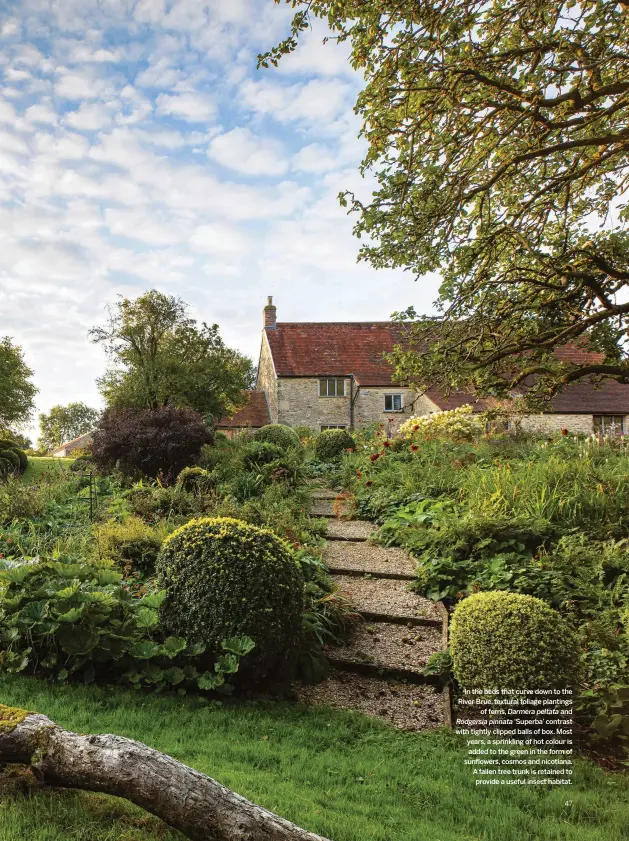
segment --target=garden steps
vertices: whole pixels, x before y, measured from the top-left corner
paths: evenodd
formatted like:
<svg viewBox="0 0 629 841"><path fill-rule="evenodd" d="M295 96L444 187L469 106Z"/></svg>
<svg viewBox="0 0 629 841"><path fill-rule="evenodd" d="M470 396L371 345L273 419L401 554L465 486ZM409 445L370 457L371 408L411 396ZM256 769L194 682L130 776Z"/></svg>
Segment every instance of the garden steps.
<svg viewBox="0 0 629 841"><path fill-rule="evenodd" d="M369 574L378 577L392 578L406 580L414 580L416 561L402 549L396 548L385 548L362 541L329 541L323 552L323 558L332 573L356 575Z"/></svg>
<svg viewBox="0 0 629 841"><path fill-rule="evenodd" d="M441 628L443 620L434 602L424 598L409 590L405 581L397 579L383 578L369 578L337 574L333 574L332 578L342 595L347 598L362 617L370 621L389 622L408 626L425 625Z"/></svg>
<svg viewBox="0 0 629 841"><path fill-rule="evenodd" d="M326 538L329 540L365 541L377 530L377 526L369 521L330 519L327 525Z"/></svg>
<svg viewBox="0 0 629 841"><path fill-rule="evenodd" d="M352 512L350 504L341 500L336 504L336 496L332 498L328 497L324 498L314 498L311 503L310 512L313 517L324 517L333 518L339 516L351 516Z"/></svg>
<svg viewBox="0 0 629 841"><path fill-rule="evenodd" d="M337 503L338 494L320 487L312 494L311 515L329 518L323 558L340 593L346 596L361 618L351 629L347 639L338 645L330 646L326 656L332 668L329 678L312 687L303 687L297 692L300 699L312 704L322 704L358 710L385 720L403 729L418 730L451 723L449 694L438 689L436 679L423 674L427 659L447 645L447 612L443 605L434 603L408 590L407 584L415 578L416 561L402 549L380 547L367 541L378 528L371 522L351 519L351 503Z"/></svg>
<svg viewBox="0 0 629 841"><path fill-rule="evenodd" d="M339 709L352 709L381 719L392 725L404 730L417 731L438 727L444 723L444 701L442 693L435 686L379 677L332 668L327 679L314 685L302 685L296 688L297 700L313 706L328 706Z"/></svg>
<svg viewBox="0 0 629 841"><path fill-rule="evenodd" d="M333 666L361 670L369 674L393 674L417 681L426 682L426 677L422 674L428 658L441 647L442 632L440 628L425 626L408 627L386 622L361 622L353 628L350 638L344 643L328 650L328 660Z"/></svg>
<svg viewBox="0 0 629 841"><path fill-rule="evenodd" d="M339 492L326 488L317 488L311 495L312 499L321 500L334 500L339 496Z"/></svg>

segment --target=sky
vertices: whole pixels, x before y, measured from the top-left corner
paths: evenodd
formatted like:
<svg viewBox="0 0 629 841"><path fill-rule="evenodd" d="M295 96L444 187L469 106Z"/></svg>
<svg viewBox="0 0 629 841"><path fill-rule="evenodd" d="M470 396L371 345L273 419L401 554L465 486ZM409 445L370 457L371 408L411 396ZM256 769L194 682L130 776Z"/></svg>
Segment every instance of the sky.
<svg viewBox="0 0 629 841"><path fill-rule="evenodd" d="M268 0L5 0L0 15L0 336L10 335L23 349L38 388L37 411L78 400L100 407L95 379L105 371L106 357L86 336L90 328L105 321L106 310L119 296L136 297L151 287L186 300L195 319L219 324L225 343L257 359L265 296L273 295L280 321L337 321L386 320L392 312L413 305L418 312L429 312L438 288L434 277L418 284L403 270L376 270L356 260L360 243L352 234L353 218L338 205L337 194L346 188L367 199L374 181L361 179L358 169L365 147L353 106L362 80L349 66L347 45L321 42L327 33L322 22L307 34L297 53L282 60L278 69L256 70L256 57L286 36L292 9Z"/></svg>

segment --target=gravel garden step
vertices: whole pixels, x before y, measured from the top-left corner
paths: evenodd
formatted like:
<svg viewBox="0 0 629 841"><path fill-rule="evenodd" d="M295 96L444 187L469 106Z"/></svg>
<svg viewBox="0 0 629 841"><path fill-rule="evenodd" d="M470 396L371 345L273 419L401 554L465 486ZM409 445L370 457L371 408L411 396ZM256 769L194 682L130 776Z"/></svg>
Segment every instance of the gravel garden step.
<svg viewBox="0 0 629 841"><path fill-rule="evenodd" d="M361 541L367 540L377 529L376 525L367 521L330 519L327 526L326 538L329 540L338 540Z"/></svg>
<svg viewBox="0 0 629 841"><path fill-rule="evenodd" d="M384 548L363 542L331 541L326 546L323 553L323 557L331 572L355 574L366 573L376 576L387 577L410 580L414 578L416 563L404 550L397 548Z"/></svg>
<svg viewBox="0 0 629 841"><path fill-rule="evenodd" d="M433 686L386 679L331 669L328 678L315 685L297 685L296 690L297 699L312 706L328 706L340 709L352 709L385 721L403 730L416 731L434 728L446 723L446 713L443 695Z"/></svg>
<svg viewBox="0 0 629 841"><path fill-rule="evenodd" d="M385 622L365 622L355 626L348 641L338 646L331 647L328 652L328 660L333 666L354 669L361 667L368 672L384 672L404 674L415 679L423 679L422 671L429 657L442 647L442 628L426 626L417 626L410 628Z"/></svg>
<svg viewBox="0 0 629 841"><path fill-rule="evenodd" d="M327 488L318 488L312 493L311 497L312 499L323 500L335 500L339 494L338 492Z"/></svg>
<svg viewBox="0 0 629 841"><path fill-rule="evenodd" d="M328 517L332 518L337 516L337 511L335 511L335 501L336 497L330 498L316 499L312 500L310 507L310 512L313 517ZM341 502L337 507L339 516L351 516L352 512L351 505L346 502Z"/></svg>
<svg viewBox="0 0 629 841"><path fill-rule="evenodd" d="M347 597L357 611L367 619L380 620L411 625L426 624L442 628L443 620L435 603L408 590L406 582L398 579L376 578L368 578L336 574L332 576L341 593Z"/></svg>

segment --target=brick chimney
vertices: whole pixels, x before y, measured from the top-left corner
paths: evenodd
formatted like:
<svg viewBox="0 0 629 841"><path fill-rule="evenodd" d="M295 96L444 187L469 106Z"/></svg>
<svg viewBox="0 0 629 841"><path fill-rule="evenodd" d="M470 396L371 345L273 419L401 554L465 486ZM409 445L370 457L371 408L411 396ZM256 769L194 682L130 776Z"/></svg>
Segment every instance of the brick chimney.
<svg viewBox="0 0 629 841"><path fill-rule="evenodd" d="M276 329L276 308L272 302L272 296L268 296L267 303L263 311L263 323L264 329Z"/></svg>

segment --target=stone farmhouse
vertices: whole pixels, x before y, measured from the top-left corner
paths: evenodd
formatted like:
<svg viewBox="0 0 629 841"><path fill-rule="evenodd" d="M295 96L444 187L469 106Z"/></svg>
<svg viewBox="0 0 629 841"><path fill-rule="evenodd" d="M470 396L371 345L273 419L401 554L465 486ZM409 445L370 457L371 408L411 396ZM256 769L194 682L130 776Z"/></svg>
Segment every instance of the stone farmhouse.
<svg viewBox="0 0 629 841"><path fill-rule="evenodd" d="M317 431L332 428L356 429L380 422L393 432L410 416L451 409L470 403L481 413L487 405L467 393L456 392L446 396L430 389L423 395L394 383L392 366L382 357L402 340L402 328L393 322L278 322L276 308L270 296L263 312L263 328L256 389L249 393L249 403L230 419L222 419L217 428L232 434L246 428L256 428L267 423L282 423L293 427L303 425ZM623 434L629 425L629 387L613 381L606 381L598 388L583 382L572 385L553 400L552 407L545 413L525 416L521 422L522 428L530 431L551 432L566 428L573 433L597 432ZM576 348L565 348L558 351L561 357L576 362L585 360L596 361L595 356Z"/></svg>

